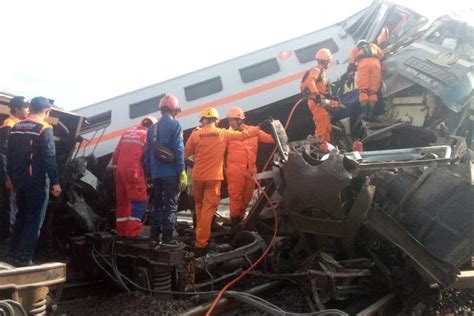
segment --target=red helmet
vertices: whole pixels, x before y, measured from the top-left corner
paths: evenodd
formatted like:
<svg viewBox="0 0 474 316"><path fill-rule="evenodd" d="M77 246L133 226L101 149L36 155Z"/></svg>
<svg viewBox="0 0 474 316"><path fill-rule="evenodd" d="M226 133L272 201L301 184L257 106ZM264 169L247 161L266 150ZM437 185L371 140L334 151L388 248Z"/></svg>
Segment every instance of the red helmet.
<svg viewBox="0 0 474 316"><path fill-rule="evenodd" d="M179 102L177 98L174 95L170 94L165 94L161 99L159 103L159 108L161 111L162 107L166 107L172 111L174 112L178 112L180 111Z"/></svg>

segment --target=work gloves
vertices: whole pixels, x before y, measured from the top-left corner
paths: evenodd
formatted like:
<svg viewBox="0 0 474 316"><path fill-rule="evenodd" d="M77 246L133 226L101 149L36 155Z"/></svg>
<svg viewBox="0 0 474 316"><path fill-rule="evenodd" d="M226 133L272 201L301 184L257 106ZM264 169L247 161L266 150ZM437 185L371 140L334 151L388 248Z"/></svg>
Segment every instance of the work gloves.
<svg viewBox="0 0 474 316"><path fill-rule="evenodd" d="M181 174L179 176L179 181L178 188L181 192L185 190L187 186L188 181L187 179L187 175L185 171L183 170Z"/></svg>
<svg viewBox="0 0 474 316"><path fill-rule="evenodd" d="M270 128L268 127L270 127L272 123L272 119L268 119L264 120L259 123L259 127L265 130Z"/></svg>
<svg viewBox="0 0 474 316"><path fill-rule="evenodd" d="M347 68L347 73L354 73L357 69L357 67L355 63L350 63Z"/></svg>
<svg viewBox="0 0 474 316"><path fill-rule="evenodd" d="M322 98L321 103L324 107L328 109L332 108L336 108L340 106L340 104L337 100L327 99L323 99Z"/></svg>

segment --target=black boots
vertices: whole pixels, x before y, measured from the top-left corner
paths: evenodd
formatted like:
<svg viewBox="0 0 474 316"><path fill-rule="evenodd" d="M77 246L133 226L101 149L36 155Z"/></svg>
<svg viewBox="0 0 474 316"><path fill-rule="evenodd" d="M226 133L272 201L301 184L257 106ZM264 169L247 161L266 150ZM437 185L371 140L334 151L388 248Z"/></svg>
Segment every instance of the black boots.
<svg viewBox="0 0 474 316"><path fill-rule="evenodd" d="M150 238L154 241L159 243L161 240L161 228L159 227L155 227L151 226L150 234Z"/></svg>
<svg viewBox="0 0 474 316"><path fill-rule="evenodd" d="M375 115L374 111L373 106L372 106L368 104L367 105L361 106L361 113L360 117L365 120L371 122L375 121Z"/></svg>
<svg viewBox="0 0 474 316"><path fill-rule="evenodd" d="M162 238L161 247L165 249L174 249L179 248L179 244L176 240L173 235L174 230L172 229L163 229L163 234Z"/></svg>
<svg viewBox="0 0 474 316"><path fill-rule="evenodd" d="M231 231L234 235L235 234L239 232L241 227L242 219L241 217L232 217L231 220Z"/></svg>

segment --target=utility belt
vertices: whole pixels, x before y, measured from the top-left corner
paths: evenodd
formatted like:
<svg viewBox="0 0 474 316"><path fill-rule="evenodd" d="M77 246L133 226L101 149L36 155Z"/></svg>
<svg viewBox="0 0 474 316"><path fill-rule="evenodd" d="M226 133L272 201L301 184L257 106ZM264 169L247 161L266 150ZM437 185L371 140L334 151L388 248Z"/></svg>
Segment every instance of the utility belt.
<svg viewBox="0 0 474 316"><path fill-rule="evenodd" d="M361 54L363 55L358 55L356 59L358 61L359 61L366 58L376 58L376 55L372 54Z"/></svg>

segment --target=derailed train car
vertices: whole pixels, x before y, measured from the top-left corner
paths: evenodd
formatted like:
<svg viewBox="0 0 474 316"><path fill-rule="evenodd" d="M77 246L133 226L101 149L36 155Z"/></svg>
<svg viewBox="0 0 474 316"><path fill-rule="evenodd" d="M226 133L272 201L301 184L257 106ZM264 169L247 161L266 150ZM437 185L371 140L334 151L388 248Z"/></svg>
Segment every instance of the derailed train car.
<svg viewBox="0 0 474 316"><path fill-rule="evenodd" d="M469 152L454 152L449 145L362 152L320 152L318 139L290 142L279 121L273 121L269 127L278 145L272 170L260 176L263 189L237 234L228 231L213 234L214 252L197 258L192 253L193 237L191 224L179 223L177 230L183 248L174 251L163 250L156 242L121 240L106 232L89 234L76 240L76 258L83 266L98 267L124 289L139 289L158 294L201 294L205 291L219 287L263 259L258 268L249 273L255 278L278 280L292 280L319 311L337 306L344 310L342 300L400 291L415 293L435 287L449 287L455 282L460 269L472 257L474 193L472 160ZM269 312L270 304L265 307L261 303L254 305ZM92 259L96 265L85 264Z"/></svg>
<svg viewBox="0 0 474 316"><path fill-rule="evenodd" d="M383 85L380 93L383 98L376 107L376 122L359 122L359 126L351 126L350 133L353 138L358 137L372 149L423 146L430 144L441 144L448 135L464 137L469 148L473 148L472 137L474 130L474 101L473 96L474 76L473 67L474 45L473 26L467 22L447 15L438 19L426 30L405 38L385 48L386 57L383 62L384 66ZM343 118L352 115L352 123L355 121L353 117L358 115L358 105L356 100L357 90L344 94L347 90L339 89L341 100L349 101L349 108L334 113L336 117ZM337 86L341 87L340 80Z"/></svg>
<svg viewBox="0 0 474 316"><path fill-rule="evenodd" d="M423 33L412 33L386 47L386 71L376 121L360 120L358 111L357 90L349 91L342 80L335 83L335 92L347 107L332 113L336 120L333 138L339 149L328 154L319 151L319 141L311 137L305 140L300 133L309 121L303 107L297 110L287 132L275 120L268 128L278 144L271 170L259 176L264 188L236 236L229 232L214 233L215 252L204 257L195 258L192 252L193 237L191 224L179 223L177 230L184 247L177 251L164 251L156 243L118 240L108 232L89 234L76 240L75 257L82 262L89 257L124 289L136 288L160 294L198 293L219 286L238 275L264 254L265 263L251 273L253 277L268 279L288 279L297 284L319 310L333 307L335 301L385 292L411 289L411 293L438 286L449 287L455 282L460 269L472 257L474 195L472 157L472 78L472 26L449 17L442 17ZM279 104L252 111L249 116L259 120L278 112ZM351 152L352 141L361 140L367 151ZM281 117L285 122L293 118Z"/></svg>

